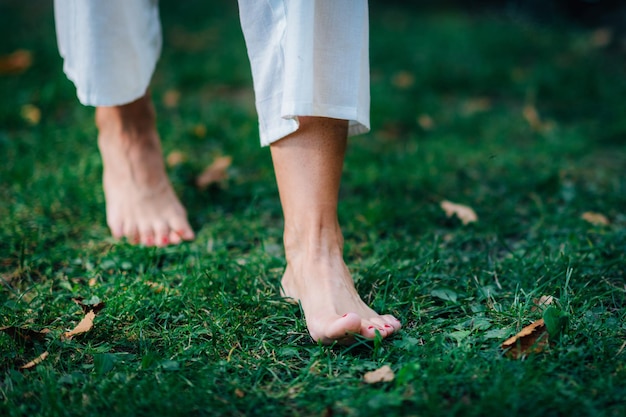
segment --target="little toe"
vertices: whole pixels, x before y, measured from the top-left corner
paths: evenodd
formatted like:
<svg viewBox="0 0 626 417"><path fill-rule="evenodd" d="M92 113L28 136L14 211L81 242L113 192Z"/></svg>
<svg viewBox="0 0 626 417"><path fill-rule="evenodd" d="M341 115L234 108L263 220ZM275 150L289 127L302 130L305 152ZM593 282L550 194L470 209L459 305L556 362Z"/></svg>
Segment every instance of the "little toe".
<svg viewBox="0 0 626 417"><path fill-rule="evenodd" d="M169 243L175 245L180 244L183 240L183 239L179 234L174 231L170 231L169 236Z"/></svg>

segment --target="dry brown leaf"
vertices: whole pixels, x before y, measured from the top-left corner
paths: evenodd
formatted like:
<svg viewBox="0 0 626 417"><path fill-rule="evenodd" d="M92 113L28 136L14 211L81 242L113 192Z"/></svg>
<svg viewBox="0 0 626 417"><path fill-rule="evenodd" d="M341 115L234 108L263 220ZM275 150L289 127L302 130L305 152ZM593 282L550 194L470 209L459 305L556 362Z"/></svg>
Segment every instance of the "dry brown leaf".
<svg viewBox="0 0 626 417"><path fill-rule="evenodd" d="M531 311L535 311L539 309L544 310L550 305L554 304L554 297L552 296L548 296L544 295L537 299L533 299L533 303L536 305L531 308Z"/></svg>
<svg viewBox="0 0 626 417"><path fill-rule="evenodd" d="M520 332L503 342L501 346L506 352L506 355L515 359L519 358L530 353L538 353L542 351L548 343L548 333L543 319L539 319L533 323L523 328Z"/></svg>
<svg viewBox="0 0 626 417"><path fill-rule="evenodd" d="M163 284L158 283L150 281L147 281L145 284L150 287L153 291L153 292L158 294L165 290L165 288Z"/></svg>
<svg viewBox="0 0 626 417"><path fill-rule="evenodd" d="M200 188L206 188L211 184L220 182L228 178L227 171L232 162L232 157L228 156L223 156L215 159L212 164L205 169L196 179L196 185Z"/></svg>
<svg viewBox="0 0 626 417"><path fill-rule="evenodd" d="M604 215L600 213L592 212L586 212L581 215L581 218L589 223L590 223L597 226L605 226L610 224L608 218Z"/></svg>
<svg viewBox="0 0 626 417"><path fill-rule="evenodd" d="M592 32L590 40L591 40L591 45L597 48L602 48L608 46L611 42L613 38L613 32L608 28L600 28Z"/></svg>
<svg viewBox="0 0 626 417"><path fill-rule="evenodd" d="M434 119L433 121L432 117L427 114L421 114L420 116L419 114L417 121L420 127L425 130L432 130L435 126Z"/></svg>
<svg viewBox="0 0 626 417"><path fill-rule="evenodd" d="M449 218L455 215L460 219L463 225L466 225L472 222L477 222L478 218L475 212L471 207L459 204L454 203L447 200L444 200L439 204Z"/></svg>
<svg viewBox="0 0 626 417"><path fill-rule="evenodd" d="M93 277L88 280L88 286L90 287L94 287L97 283L97 278Z"/></svg>
<svg viewBox="0 0 626 417"><path fill-rule="evenodd" d="M476 113L483 112L487 111L491 109L492 105L491 99L484 97L475 97L477 98L472 98L468 100L463 103L462 112L464 115L468 116L472 115Z"/></svg>
<svg viewBox="0 0 626 417"><path fill-rule="evenodd" d="M375 371L371 371L364 374L364 381L369 384L372 384L380 382L389 382L394 380L395 376L394 371L387 365L385 365Z"/></svg>
<svg viewBox="0 0 626 417"><path fill-rule="evenodd" d="M236 397L241 398L242 398L246 395L245 394L241 389L237 388L236 388L234 392Z"/></svg>
<svg viewBox="0 0 626 417"><path fill-rule="evenodd" d="M78 297L76 298L72 298L72 301L80 307L83 311L85 313L92 311L96 314L100 312L105 306L105 302L99 302L95 304L86 304L83 302L83 298Z"/></svg>
<svg viewBox="0 0 626 417"><path fill-rule="evenodd" d="M22 370L28 370L33 368L42 362L49 356L49 353L50 352L46 351L31 361L24 365L19 368Z"/></svg>
<svg viewBox="0 0 626 417"><path fill-rule="evenodd" d="M171 90L167 90L163 96L162 100L163 104L166 108L175 108L178 106L180 99L181 95L179 91L174 89L169 89Z"/></svg>
<svg viewBox="0 0 626 417"><path fill-rule="evenodd" d="M36 125L40 123L41 117L41 113L40 109L35 106L31 104L27 104L22 106L21 110L21 114L22 118L32 125Z"/></svg>
<svg viewBox="0 0 626 417"><path fill-rule="evenodd" d="M535 106L531 104L526 104L523 109L523 115L526 120L529 124L533 130L541 130L542 124L540 117L537 110Z"/></svg>
<svg viewBox="0 0 626 417"><path fill-rule="evenodd" d="M0 332L3 332L10 336L12 339L20 343L31 343L34 341L41 341L45 340L46 334L49 334L49 329L44 329L40 331L35 331L30 329L22 328L14 326L7 326L3 327L0 327Z"/></svg>
<svg viewBox="0 0 626 417"><path fill-rule="evenodd" d="M405 89L410 87L415 83L415 78L413 74L407 71L400 71L393 75L392 84L396 87L401 89Z"/></svg>
<svg viewBox="0 0 626 417"><path fill-rule="evenodd" d="M166 162L169 167L172 168L185 162L187 158L185 154L183 152L175 150L169 153L166 158Z"/></svg>
<svg viewBox="0 0 626 417"><path fill-rule="evenodd" d="M75 328L69 331L64 333L62 337L65 339L72 339L76 335L82 334L90 331L93 327L93 323L95 316L95 312L92 310L85 314L82 320L77 324Z"/></svg>
<svg viewBox="0 0 626 417"><path fill-rule="evenodd" d="M193 131L194 135L199 138L203 138L206 136L207 130L206 126L203 124L198 124L194 126Z"/></svg>
<svg viewBox="0 0 626 417"><path fill-rule="evenodd" d="M0 74L18 74L25 71L31 66L32 62L32 53L27 50L18 50L10 54L0 57Z"/></svg>

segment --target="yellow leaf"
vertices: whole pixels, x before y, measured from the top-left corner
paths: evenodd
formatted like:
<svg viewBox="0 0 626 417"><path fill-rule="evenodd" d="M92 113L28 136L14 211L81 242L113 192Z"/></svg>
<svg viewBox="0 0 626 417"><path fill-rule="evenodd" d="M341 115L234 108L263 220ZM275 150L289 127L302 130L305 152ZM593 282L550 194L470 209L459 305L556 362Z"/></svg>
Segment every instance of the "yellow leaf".
<svg viewBox="0 0 626 417"><path fill-rule="evenodd" d="M91 330L93 326L93 322L95 317L95 312L92 310L87 313L81 321L77 324L75 328L63 334L63 338L70 339L77 335L85 333Z"/></svg>
<svg viewBox="0 0 626 417"><path fill-rule="evenodd" d="M228 156L223 156L215 159L213 163L204 170L196 179L196 185L200 188L206 188L211 184L219 182L224 180L228 178L227 171L232 162L232 157Z"/></svg>
<svg viewBox="0 0 626 417"><path fill-rule="evenodd" d="M27 104L22 106L21 110L21 114L22 118L32 125L36 125L40 122L41 118L41 113L40 109L35 106L31 104Z"/></svg>
<svg viewBox="0 0 626 417"><path fill-rule="evenodd" d="M530 353L538 353L542 351L548 343L548 333L543 319L539 319L533 323L523 328L520 332L503 342L501 346L506 352L507 356L516 359Z"/></svg>
<svg viewBox="0 0 626 417"><path fill-rule="evenodd" d="M163 104L166 108L175 108L178 106L180 99L181 95L179 91L174 89L169 89L171 90L167 90L163 96L162 100Z"/></svg>
<svg viewBox="0 0 626 417"><path fill-rule="evenodd" d="M484 97L476 97L465 101L463 104L462 111L463 114L468 116L472 115L476 113L484 112L490 110L492 106L491 99Z"/></svg>
<svg viewBox="0 0 626 417"><path fill-rule="evenodd" d="M461 220L462 224L466 225L472 222L477 222L478 218L475 212L471 207L455 203L445 200L440 203L441 208L443 209L447 216L447 217L451 217L455 215Z"/></svg>
<svg viewBox="0 0 626 417"><path fill-rule="evenodd" d="M374 371L367 372L364 376L364 381L369 384L372 384L380 382L385 382L394 381L395 375L393 371L388 365L385 365L380 368Z"/></svg>
<svg viewBox="0 0 626 417"><path fill-rule="evenodd" d="M426 114L421 114L420 116L419 114L417 121L420 127L425 130L431 130L433 129L435 125L434 121L430 115Z"/></svg>
<svg viewBox="0 0 626 417"><path fill-rule="evenodd" d="M582 219L594 225L598 226L609 225L610 223L606 216L600 213L592 212L586 212L581 215Z"/></svg>
<svg viewBox="0 0 626 417"><path fill-rule="evenodd" d="M20 369L25 370L31 369L33 368L42 362L49 356L49 353L50 352L46 351L31 361L24 365L20 367Z"/></svg>
<svg viewBox="0 0 626 417"><path fill-rule="evenodd" d="M541 130L542 126L542 121L541 123L540 117L537 110L534 105L528 104L523 107L523 115L526 120L529 124L533 130L537 131Z"/></svg>
<svg viewBox="0 0 626 417"><path fill-rule="evenodd" d="M167 155L166 160L167 165L171 168L181 164L182 163L186 161L186 156L183 152L174 150Z"/></svg>
<svg viewBox="0 0 626 417"><path fill-rule="evenodd" d="M393 75L392 84L396 87L401 89L405 89L410 87L415 83L415 78L413 74L407 71L400 71Z"/></svg>

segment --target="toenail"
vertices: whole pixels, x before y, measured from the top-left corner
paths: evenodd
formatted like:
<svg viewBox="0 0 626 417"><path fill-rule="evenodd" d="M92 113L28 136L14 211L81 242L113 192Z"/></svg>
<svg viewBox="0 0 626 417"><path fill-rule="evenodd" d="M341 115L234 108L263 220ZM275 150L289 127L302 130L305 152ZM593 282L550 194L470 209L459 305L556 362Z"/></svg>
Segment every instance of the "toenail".
<svg viewBox="0 0 626 417"><path fill-rule="evenodd" d="M373 326L369 326L368 329L369 330L373 329L375 327Z"/></svg>
<svg viewBox="0 0 626 417"><path fill-rule="evenodd" d="M347 313L343 315L342 318L344 318L348 316L348 313Z"/></svg>
<svg viewBox="0 0 626 417"><path fill-rule="evenodd" d="M385 324L384 327L386 328L390 328L393 326L388 325L390 324Z"/></svg>
<svg viewBox="0 0 626 417"><path fill-rule="evenodd" d="M169 242L168 237L163 237L162 240L162 244L168 244Z"/></svg>

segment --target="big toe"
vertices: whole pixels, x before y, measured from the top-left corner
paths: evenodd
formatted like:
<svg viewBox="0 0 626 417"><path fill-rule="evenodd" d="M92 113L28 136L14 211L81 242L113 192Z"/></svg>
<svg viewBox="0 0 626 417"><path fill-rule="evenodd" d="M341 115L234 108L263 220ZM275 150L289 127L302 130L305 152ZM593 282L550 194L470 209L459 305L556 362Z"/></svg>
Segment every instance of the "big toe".
<svg viewBox="0 0 626 417"><path fill-rule="evenodd" d="M309 330L312 338L316 341L320 341L324 344L331 344L335 342L344 343L351 343L354 339L354 335L361 333L361 319L356 313L348 313L340 317L335 317L330 319L319 327L321 328L314 328L317 326L312 326Z"/></svg>

